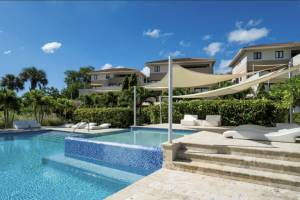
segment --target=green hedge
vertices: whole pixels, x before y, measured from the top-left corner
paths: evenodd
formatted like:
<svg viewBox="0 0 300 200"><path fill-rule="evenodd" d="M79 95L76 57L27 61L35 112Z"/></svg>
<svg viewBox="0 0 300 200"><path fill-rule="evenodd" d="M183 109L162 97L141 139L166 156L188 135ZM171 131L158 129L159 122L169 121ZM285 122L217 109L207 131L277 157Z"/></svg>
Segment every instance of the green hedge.
<svg viewBox="0 0 300 200"><path fill-rule="evenodd" d="M222 125L227 126L231 125L234 126L242 124L254 124L271 126L278 122L283 122L287 109L281 108L280 104L277 104L272 101L268 100L264 100L258 99L260 100L201 100L185 101L177 102L173 104L173 123L180 123L180 120L183 119L184 114L193 114L198 115L199 119L205 119L205 115L218 114L222 116ZM159 123L159 106L155 105L143 109L142 116L144 123ZM167 110L167 104L162 104L162 117L163 123L166 123L168 115Z"/></svg>
<svg viewBox="0 0 300 200"><path fill-rule="evenodd" d="M91 122L95 122L99 124L106 123L111 123L113 127L126 128L132 125L133 123L133 112L131 108L124 108L114 107L112 108L82 108L76 109L73 115L73 119L78 122L81 121L85 121L89 120Z"/></svg>

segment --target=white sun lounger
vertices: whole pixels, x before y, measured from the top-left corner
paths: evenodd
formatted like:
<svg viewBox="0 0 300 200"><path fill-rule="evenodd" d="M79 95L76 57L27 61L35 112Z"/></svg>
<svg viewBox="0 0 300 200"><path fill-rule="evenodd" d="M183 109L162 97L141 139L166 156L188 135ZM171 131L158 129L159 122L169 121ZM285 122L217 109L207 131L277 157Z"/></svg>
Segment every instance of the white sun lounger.
<svg viewBox="0 0 300 200"><path fill-rule="evenodd" d="M197 122L196 121L198 120L198 116L196 115L185 114L184 117L185 118L181 120L181 125L188 126L195 126Z"/></svg>
<svg viewBox="0 0 300 200"><path fill-rule="evenodd" d="M199 125L205 127L216 127L221 125L221 116L219 115L206 115L206 120L198 120L196 121L197 125Z"/></svg>
<svg viewBox="0 0 300 200"><path fill-rule="evenodd" d="M300 136L300 126L298 125L291 125L290 127L286 124L278 124L277 127L266 127L255 125L243 125L236 128L232 130L227 131L223 133L223 136L227 138L241 139L256 140L272 141L281 142L292 142L292 143L296 142L296 138Z"/></svg>
<svg viewBox="0 0 300 200"><path fill-rule="evenodd" d="M111 125L110 123L104 123L98 126L97 125L91 126L89 128L90 130L94 130L105 129L109 128ZM87 126L86 129L88 129L88 128Z"/></svg>
<svg viewBox="0 0 300 200"><path fill-rule="evenodd" d="M27 129L36 128L40 128L41 126L37 121L33 120L17 120L13 122L13 127L16 129Z"/></svg>
<svg viewBox="0 0 300 200"><path fill-rule="evenodd" d="M74 128L78 129L82 129L86 127L85 126L88 124L85 122L80 122L76 124L71 127L72 128L76 129Z"/></svg>

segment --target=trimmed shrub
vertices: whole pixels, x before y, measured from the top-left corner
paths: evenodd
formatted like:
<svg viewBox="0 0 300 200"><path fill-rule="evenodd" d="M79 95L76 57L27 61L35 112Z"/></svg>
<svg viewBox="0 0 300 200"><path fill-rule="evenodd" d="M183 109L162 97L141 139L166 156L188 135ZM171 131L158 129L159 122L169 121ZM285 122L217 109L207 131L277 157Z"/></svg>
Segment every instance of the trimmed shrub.
<svg viewBox="0 0 300 200"><path fill-rule="evenodd" d="M42 123L43 126L59 126L64 124L64 120L60 118L52 116L45 118Z"/></svg>
<svg viewBox="0 0 300 200"><path fill-rule="evenodd" d="M239 100L234 99L230 100L199 100L187 101L175 102L173 105L173 123L180 123L180 120L183 119L184 114L193 114L198 115L199 119L205 119L206 115L218 114L222 116L222 125L227 126L234 126L244 124L255 124L262 125L271 126L278 122L283 122L287 110L281 107L280 104L277 104L272 101L259 99L257 100ZM143 109L143 118L148 120L151 123L159 123L159 105L155 105ZM167 104L162 104L162 117L163 123L167 123L168 114L167 109Z"/></svg>
<svg viewBox="0 0 300 200"><path fill-rule="evenodd" d="M133 123L133 112L131 108L124 108L114 107L112 108L82 108L76 109L73 115L74 121L78 122L81 121L86 121L95 122L99 124L106 123L111 123L112 127L126 128L132 125Z"/></svg>

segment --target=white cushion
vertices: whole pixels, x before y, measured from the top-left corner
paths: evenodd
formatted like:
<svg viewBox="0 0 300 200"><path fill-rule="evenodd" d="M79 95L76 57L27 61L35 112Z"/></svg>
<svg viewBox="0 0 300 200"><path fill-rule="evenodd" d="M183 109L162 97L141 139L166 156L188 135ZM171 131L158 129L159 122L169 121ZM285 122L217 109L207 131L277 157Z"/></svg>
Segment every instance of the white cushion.
<svg viewBox="0 0 300 200"><path fill-rule="evenodd" d="M112 125L109 123L104 123L98 126L101 128L108 128Z"/></svg>
<svg viewBox="0 0 300 200"><path fill-rule="evenodd" d="M181 125L188 126L195 126L196 124L196 120L181 120Z"/></svg>
<svg viewBox="0 0 300 200"><path fill-rule="evenodd" d="M184 120L197 120L198 118L198 116L196 115L185 114L184 116Z"/></svg>

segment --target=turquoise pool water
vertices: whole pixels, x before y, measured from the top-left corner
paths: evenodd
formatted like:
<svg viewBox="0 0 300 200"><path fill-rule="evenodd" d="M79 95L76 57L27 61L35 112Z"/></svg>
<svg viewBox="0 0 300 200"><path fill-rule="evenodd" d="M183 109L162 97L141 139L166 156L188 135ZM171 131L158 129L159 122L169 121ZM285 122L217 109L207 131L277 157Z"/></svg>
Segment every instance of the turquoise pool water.
<svg viewBox="0 0 300 200"><path fill-rule="evenodd" d="M166 142L168 138L168 134L166 130L158 129L149 129L144 128L140 129L134 129L131 131L127 131L114 133L106 135L99 136L91 138L92 140L96 140L108 142L114 142L126 144L131 144L144 146L153 147L160 147L162 143ZM173 133L173 139L177 138L182 137L187 134L190 134L194 131L184 131L180 130L176 131L176 129Z"/></svg>
<svg viewBox="0 0 300 200"><path fill-rule="evenodd" d="M62 169L45 164L43 164L42 159L49 156L55 155L64 151L64 138L70 134L58 132L47 132L36 134L30 133L18 134L0 135L0 200L5 199L28 200L39 199L48 200L52 199L71 200L85 200L102 199L116 192L130 184L116 179L98 176L96 177L87 173L83 173L79 170L70 169L66 168Z"/></svg>

